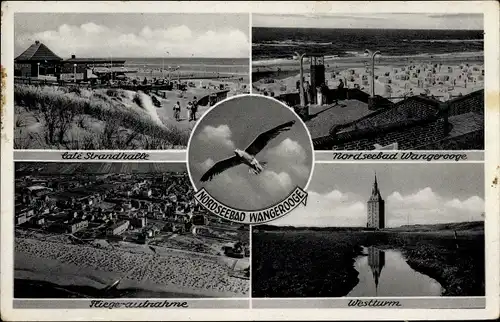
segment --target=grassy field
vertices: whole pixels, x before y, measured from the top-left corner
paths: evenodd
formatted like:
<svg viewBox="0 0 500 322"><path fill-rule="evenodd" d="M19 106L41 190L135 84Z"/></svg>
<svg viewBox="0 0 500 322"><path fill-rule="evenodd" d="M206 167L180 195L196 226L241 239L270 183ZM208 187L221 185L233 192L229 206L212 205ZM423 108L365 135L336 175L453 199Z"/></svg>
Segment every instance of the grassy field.
<svg viewBox="0 0 500 322"><path fill-rule="evenodd" d="M19 149L138 149L155 149L182 148L186 146L189 135L189 129L181 129L166 120L159 117L150 96L143 93L114 89L101 89L91 90L75 87L37 86L16 84L14 88L15 122L14 128L15 134L14 148Z"/></svg>
<svg viewBox="0 0 500 322"><path fill-rule="evenodd" d="M443 296L484 296L484 229L478 224L435 227L410 227L376 232L363 231L359 229L309 229L262 227L252 233L252 292L254 297L338 297L345 296L358 282L358 273L353 266L356 256L361 253L361 246L376 246L380 248L400 250L411 268L438 281L443 287ZM454 228L457 232L457 240L454 235Z"/></svg>

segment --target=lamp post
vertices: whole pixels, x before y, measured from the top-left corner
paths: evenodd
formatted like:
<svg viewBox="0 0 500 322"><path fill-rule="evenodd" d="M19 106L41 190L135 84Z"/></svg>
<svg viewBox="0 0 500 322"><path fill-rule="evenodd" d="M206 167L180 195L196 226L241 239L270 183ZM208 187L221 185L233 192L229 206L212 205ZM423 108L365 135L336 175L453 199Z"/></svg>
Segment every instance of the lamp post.
<svg viewBox="0 0 500 322"><path fill-rule="evenodd" d="M110 53L110 63L111 61L110 67L111 75L111 79L113 82L113 75L114 77L113 72L113 65L112 56Z"/></svg>
<svg viewBox="0 0 500 322"><path fill-rule="evenodd" d="M77 64L75 64L77 63L73 64L74 70L73 69L74 75L74 81L76 84L76 70Z"/></svg>
<svg viewBox="0 0 500 322"><path fill-rule="evenodd" d="M298 57L300 64L300 86L299 90L300 96L300 103L301 107L304 107L305 105L305 97L303 79L303 58L307 55L304 53L300 55L296 52L295 53L296 57Z"/></svg>
<svg viewBox="0 0 500 322"><path fill-rule="evenodd" d="M164 77L164 57L162 57L162 77ZM166 55L170 55L170 54L167 50L165 53Z"/></svg>
<svg viewBox="0 0 500 322"><path fill-rule="evenodd" d="M40 62L38 62L37 65L37 78L39 78L40 74Z"/></svg>
<svg viewBox="0 0 500 322"><path fill-rule="evenodd" d="M370 57L371 55L372 63L372 72L371 79L372 77L371 88L371 97L374 97L375 95L374 81L375 79L374 71L375 59L376 55L380 55L381 54L380 51L378 51L372 52L371 50L367 49L365 51Z"/></svg>

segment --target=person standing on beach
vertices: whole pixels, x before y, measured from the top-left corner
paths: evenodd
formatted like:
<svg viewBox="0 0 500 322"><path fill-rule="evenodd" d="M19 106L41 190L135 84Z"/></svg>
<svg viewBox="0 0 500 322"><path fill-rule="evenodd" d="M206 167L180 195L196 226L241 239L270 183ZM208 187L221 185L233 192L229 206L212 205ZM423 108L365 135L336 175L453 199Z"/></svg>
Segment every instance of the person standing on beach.
<svg viewBox="0 0 500 322"><path fill-rule="evenodd" d="M325 104L326 104L327 99L329 90L328 86L323 82L320 87L322 98L322 103Z"/></svg>
<svg viewBox="0 0 500 322"><path fill-rule="evenodd" d="M339 79L339 84L337 88L339 89L337 90L343 90L344 88L344 83L342 79Z"/></svg>
<svg viewBox="0 0 500 322"><path fill-rule="evenodd" d="M179 122L180 117L181 107L179 101L177 101L177 102L174 106L173 108L174 112L174 116L177 122L178 120Z"/></svg>
<svg viewBox="0 0 500 322"><path fill-rule="evenodd" d="M306 101L306 105L310 105L312 101L312 96L311 89L310 85L308 81L305 81L304 85L304 89Z"/></svg>
<svg viewBox="0 0 500 322"><path fill-rule="evenodd" d="M192 115L193 121L196 121L196 116L198 104L196 96L194 96L192 104Z"/></svg>
<svg viewBox="0 0 500 322"><path fill-rule="evenodd" d="M192 119L192 110L193 108L191 100L189 103L188 101L187 108L186 106L187 110L188 121L189 123Z"/></svg>

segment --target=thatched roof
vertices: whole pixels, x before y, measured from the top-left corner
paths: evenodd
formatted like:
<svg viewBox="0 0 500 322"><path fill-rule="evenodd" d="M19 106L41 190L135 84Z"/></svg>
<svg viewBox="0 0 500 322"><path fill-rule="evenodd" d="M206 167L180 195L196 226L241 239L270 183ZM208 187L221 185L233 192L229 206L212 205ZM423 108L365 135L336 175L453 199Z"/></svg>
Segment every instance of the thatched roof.
<svg viewBox="0 0 500 322"><path fill-rule="evenodd" d="M35 61L33 62L42 61L62 61L63 59L52 52L49 48L39 41L35 41L35 43L33 44L21 54L15 58L15 62L30 61Z"/></svg>

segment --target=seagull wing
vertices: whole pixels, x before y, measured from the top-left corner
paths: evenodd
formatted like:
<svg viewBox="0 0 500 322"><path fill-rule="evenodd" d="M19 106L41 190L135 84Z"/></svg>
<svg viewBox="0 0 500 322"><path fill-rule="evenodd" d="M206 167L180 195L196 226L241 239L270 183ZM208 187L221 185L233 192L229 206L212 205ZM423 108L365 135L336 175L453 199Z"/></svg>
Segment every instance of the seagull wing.
<svg viewBox="0 0 500 322"><path fill-rule="evenodd" d="M295 122L296 121L290 121L280 125L272 129L262 133L254 139L254 141L247 147L245 151L251 155L254 156L260 152L268 143L270 141L279 135L281 132L288 131Z"/></svg>
<svg viewBox="0 0 500 322"><path fill-rule="evenodd" d="M242 163L240 158L235 155L229 158L220 161L215 164L201 177L200 181L202 182L209 181L216 175L230 168L238 165Z"/></svg>

